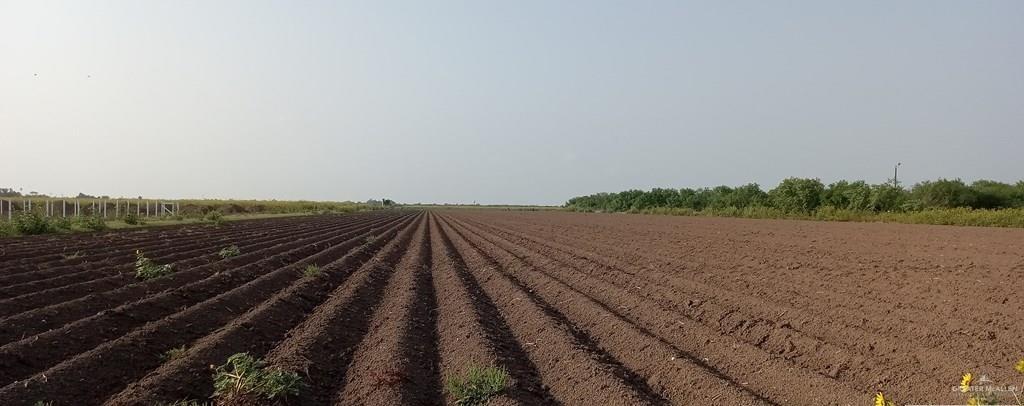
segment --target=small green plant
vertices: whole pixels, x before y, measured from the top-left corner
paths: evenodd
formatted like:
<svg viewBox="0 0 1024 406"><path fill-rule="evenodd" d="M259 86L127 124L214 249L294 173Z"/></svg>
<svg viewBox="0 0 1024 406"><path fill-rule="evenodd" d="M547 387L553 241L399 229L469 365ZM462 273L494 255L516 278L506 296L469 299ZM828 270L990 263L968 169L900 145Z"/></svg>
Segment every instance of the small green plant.
<svg viewBox="0 0 1024 406"><path fill-rule="evenodd" d="M60 217L51 219L51 224L58 229L63 230L71 230L73 226L71 219L66 217Z"/></svg>
<svg viewBox="0 0 1024 406"><path fill-rule="evenodd" d="M238 397L255 396L262 397L268 400L280 399L284 397L298 395L302 385L301 377L297 373L275 369L266 368L265 362L246 353L236 353L228 358L226 363L214 369L214 392L213 397L221 399L230 399Z"/></svg>
<svg viewBox="0 0 1024 406"><path fill-rule="evenodd" d="M303 275L307 277L313 278L318 277L322 274L321 268L315 264L309 264L304 268Z"/></svg>
<svg viewBox="0 0 1024 406"><path fill-rule="evenodd" d="M204 216L205 220L213 223L218 226L219 226L224 222L223 215L220 211L215 210L208 213Z"/></svg>
<svg viewBox="0 0 1024 406"><path fill-rule="evenodd" d="M17 233L24 235L31 235L46 234L56 232L57 228L45 217L39 213L31 212L25 212L15 216L13 220L14 224L14 228Z"/></svg>
<svg viewBox="0 0 1024 406"><path fill-rule="evenodd" d="M187 346L183 345L179 347L172 348L163 353L159 357L162 362L166 362L182 357L187 351Z"/></svg>
<svg viewBox="0 0 1024 406"><path fill-rule="evenodd" d="M137 214L132 212L128 212L124 217L123 220L126 224L131 225L137 225L144 224L144 222L139 218Z"/></svg>
<svg viewBox="0 0 1024 406"><path fill-rule="evenodd" d="M33 406L53 406L53 402L51 401L43 401L41 400L34 403L33 402Z"/></svg>
<svg viewBox="0 0 1024 406"><path fill-rule="evenodd" d="M102 231L107 229L107 225L105 221L102 217L98 216L87 216L79 219L78 224L83 228L90 231Z"/></svg>
<svg viewBox="0 0 1024 406"><path fill-rule="evenodd" d="M233 257L237 256L241 254L240 250L237 245L230 245L232 246L226 247L219 251L219 256L224 259Z"/></svg>
<svg viewBox="0 0 1024 406"><path fill-rule="evenodd" d="M141 251L137 250L136 253L136 263L135 261L136 276L140 279L147 280L167 275L173 273L173 268L171 264L166 264L162 265L154 263L151 259L147 258Z"/></svg>
<svg viewBox="0 0 1024 406"><path fill-rule="evenodd" d="M509 383L509 377L506 369L490 366L485 367L471 366L464 376L456 376L449 378L446 384L446 389L455 399L455 405L481 405L486 403L489 399L505 390Z"/></svg>

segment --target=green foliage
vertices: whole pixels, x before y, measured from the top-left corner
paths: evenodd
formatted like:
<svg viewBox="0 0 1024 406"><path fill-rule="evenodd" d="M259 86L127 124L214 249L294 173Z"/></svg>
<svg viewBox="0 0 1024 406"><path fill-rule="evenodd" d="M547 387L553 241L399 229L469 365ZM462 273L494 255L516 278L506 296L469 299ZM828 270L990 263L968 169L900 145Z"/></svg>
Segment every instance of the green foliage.
<svg viewBox="0 0 1024 406"><path fill-rule="evenodd" d="M981 225L1016 227L1024 221L1020 218L1024 204L1024 180L1013 185L981 179L968 186L960 180L940 180L918 183L909 190L889 183L870 185L863 181L838 181L824 187L818 179L789 178L766 194L756 183L733 188L726 186L696 189L654 189L650 191L632 190L616 193L600 193L572 198L564 205L569 210L589 212L624 212L681 215L702 215L759 218L793 218L844 221L888 221L910 223Z"/></svg>
<svg viewBox="0 0 1024 406"><path fill-rule="evenodd" d="M238 353L229 357L226 363L215 368L213 377L214 383L214 397L224 400L238 397L255 396L271 400L298 395L302 385L301 377L297 373L280 370L266 368L265 362L246 353Z"/></svg>
<svg viewBox="0 0 1024 406"><path fill-rule="evenodd" d="M489 399L505 390L509 383L509 375L505 369L491 366L485 367L471 366L464 376L456 376L449 378L446 384L446 389L456 400L455 405L485 405Z"/></svg>
<svg viewBox="0 0 1024 406"><path fill-rule="evenodd" d="M98 216L85 216L78 219L78 225L86 230L93 231L102 231L108 229L107 225L105 221L102 217Z"/></svg>
<svg viewBox="0 0 1024 406"><path fill-rule="evenodd" d="M974 207L977 200L976 192L959 179L953 180L940 179L935 181L924 181L914 186L911 193L911 197L919 206L927 208L941 208Z"/></svg>
<svg viewBox="0 0 1024 406"><path fill-rule="evenodd" d="M42 214L34 212L24 212L16 215L13 219L14 230L18 233L24 235L35 235L53 233L58 229L45 217Z"/></svg>
<svg viewBox="0 0 1024 406"><path fill-rule="evenodd" d="M816 209L821 203L821 199L825 189L820 180L816 179L792 178L787 178L780 183L777 187L769 192L769 197L772 203L773 207L789 212L809 213Z"/></svg>
<svg viewBox="0 0 1024 406"><path fill-rule="evenodd" d="M321 269L318 265L314 264L309 264L304 268L303 275L306 277L314 278L322 275Z"/></svg>
<svg viewBox="0 0 1024 406"><path fill-rule="evenodd" d="M849 182L842 180L831 184L824 191L822 195L822 205L826 206L830 206L837 209L854 210L867 210L871 207L872 199L872 189L866 182L862 181Z"/></svg>
<svg viewBox="0 0 1024 406"><path fill-rule="evenodd" d="M137 250L135 266L137 279L147 280L167 275L173 273L173 268L171 264L160 265L155 263L150 259L144 256L142 252Z"/></svg>
<svg viewBox="0 0 1024 406"><path fill-rule="evenodd" d="M140 219L136 213L132 212L128 212L123 218L124 222L129 225L138 225L145 223Z"/></svg>
<svg viewBox="0 0 1024 406"><path fill-rule="evenodd" d="M183 346L173 348L168 350L160 355L160 361L165 362L170 361L181 357L187 352L187 348L184 344Z"/></svg>
<svg viewBox="0 0 1024 406"><path fill-rule="evenodd" d="M211 222L218 226L222 224L224 220L223 217L223 213L215 210L208 213L204 216L204 220Z"/></svg>
<svg viewBox="0 0 1024 406"><path fill-rule="evenodd" d="M232 246L226 247L219 251L219 256L224 259L233 257L237 256L241 254L240 250L237 245L230 245Z"/></svg>
<svg viewBox="0 0 1024 406"><path fill-rule="evenodd" d="M909 193L903 188L889 184L881 184L872 186L871 203L871 208L875 211L887 212L900 211L907 209L912 209L913 205L908 205L909 197Z"/></svg>

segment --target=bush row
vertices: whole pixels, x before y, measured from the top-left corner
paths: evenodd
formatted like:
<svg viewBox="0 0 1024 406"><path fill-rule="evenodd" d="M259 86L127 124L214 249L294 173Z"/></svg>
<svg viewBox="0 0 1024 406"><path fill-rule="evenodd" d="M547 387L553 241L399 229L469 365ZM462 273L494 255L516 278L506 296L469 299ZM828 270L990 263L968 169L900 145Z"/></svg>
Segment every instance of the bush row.
<svg viewBox="0 0 1024 406"><path fill-rule="evenodd" d="M735 187L723 186L695 189L674 189L656 188L649 191L631 190L615 193L602 193L572 198L565 204L566 208L578 211L635 212L684 215L710 215L759 218L805 218L847 221L891 221L940 224L1024 226L1024 180L1013 185L984 179L968 184L958 179L952 180L942 179L917 183L908 189L891 183L871 185L863 181L837 181L826 186L819 179L787 178L772 190L764 191L755 183Z"/></svg>

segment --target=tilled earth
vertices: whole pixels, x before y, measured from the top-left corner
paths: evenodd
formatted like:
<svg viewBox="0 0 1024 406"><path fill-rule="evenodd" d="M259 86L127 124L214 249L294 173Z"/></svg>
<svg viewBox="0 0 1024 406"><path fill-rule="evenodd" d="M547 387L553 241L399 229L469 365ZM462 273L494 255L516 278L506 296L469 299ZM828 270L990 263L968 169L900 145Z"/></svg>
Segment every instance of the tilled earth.
<svg viewBox="0 0 1024 406"><path fill-rule="evenodd" d="M990 385L1021 385L1013 365L1024 353L1024 230L956 227L541 212L465 211L386 211L339 216L316 216L81 235L0 240L0 405L30 405L43 400L58 405L155 405L186 399L209 400L213 390L211 367L242 351L265 359L270 366L300 373L305 383L300 395L285 404L452 404L443 382L473 366L494 365L508 369L513 383L493 404L868 404L878 390L901 403L963 403L967 397L953 389L966 371L991 381ZM159 264L174 263L174 274L142 282L132 272L137 249ZM219 249L237 244L242 255L222 260ZM303 275L308 264L321 266L319 278ZM186 349L169 361L159 356L174 348Z"/></svg>

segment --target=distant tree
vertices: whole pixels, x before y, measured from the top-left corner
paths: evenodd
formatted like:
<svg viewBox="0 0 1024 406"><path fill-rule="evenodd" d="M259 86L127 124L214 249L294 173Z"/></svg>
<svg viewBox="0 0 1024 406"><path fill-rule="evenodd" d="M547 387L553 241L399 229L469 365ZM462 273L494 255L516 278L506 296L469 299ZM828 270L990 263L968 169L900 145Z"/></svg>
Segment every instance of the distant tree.
<svg viewBox="0 0 1024 406"><path fill-rule="evenodd" d="M923 208L943 208L966 207L974 207L977 202L977 197L974 190L969 187L960 179L951 180L943 179L939 179L935 181L924 181L915 185L911 191L911 198Z"/></svg>
<svg viewBox="0 0 1024 406"><path fill-rule="evenodd" d="M844 180L840 180L829 185L822 194L822 205L832 206L833 208L856 210L866 210L870 208L871 202L871 188L866 182L862 181L849 182Z"/></svg>
<svg viewBox="0 0 1024 406"><path fill-rule="evenodd" d="M889 183L872 185L871 190L871 209L878 211L902 211L908 208L907 205L909 198L909 193L901 187L895 186Z"/></svg>
<svg viewBox="0 0 1024 406"><path fill-rule="evenodd" d="M0 197L20 197L21 193L12 188L0 188Z"/></svg>
<svg viewBox="0 0 1024 406"><path fill-rule="evenodd" d="M788 212L811 212L819 207L824 190L824 186L819 179L787 178L781 182L778 186L769 192L769 197L773 207L781 209Z"/></svg>
<svg viewBox="0 0 1024 406"><path fill-rule="evenodd" d="M1024 186L1024 182L1014 185L988 180L979 180L972 183L970 186L975 195L975 207L990 209L997 208L1020 207L1024 207Z"/></svg>

